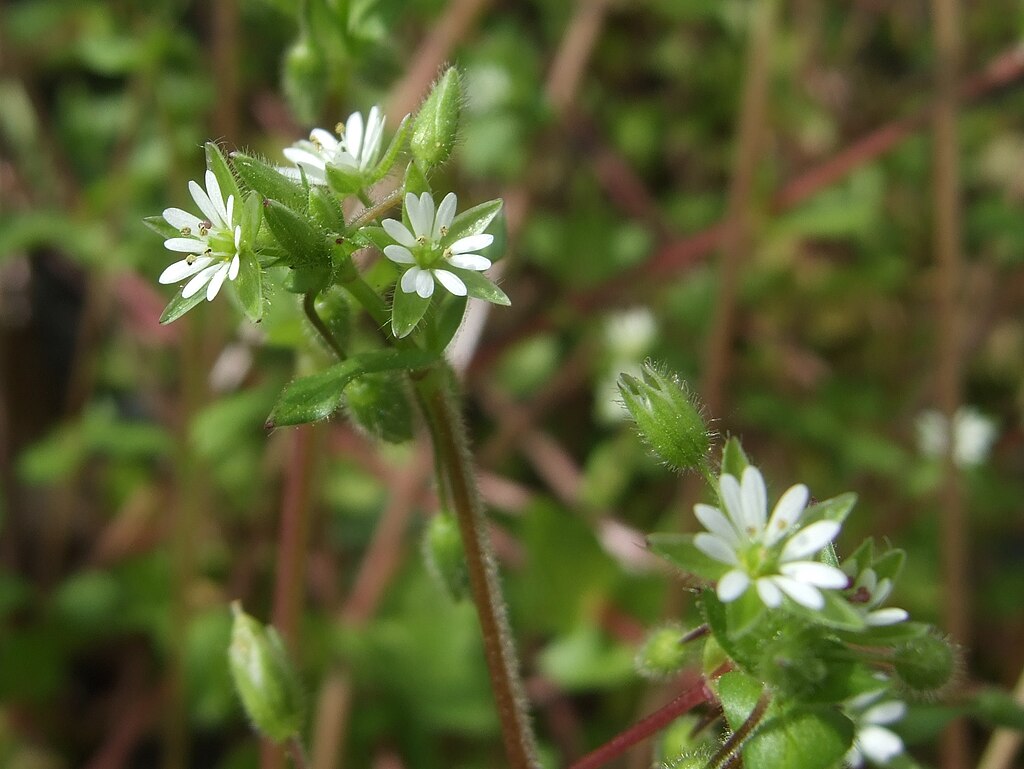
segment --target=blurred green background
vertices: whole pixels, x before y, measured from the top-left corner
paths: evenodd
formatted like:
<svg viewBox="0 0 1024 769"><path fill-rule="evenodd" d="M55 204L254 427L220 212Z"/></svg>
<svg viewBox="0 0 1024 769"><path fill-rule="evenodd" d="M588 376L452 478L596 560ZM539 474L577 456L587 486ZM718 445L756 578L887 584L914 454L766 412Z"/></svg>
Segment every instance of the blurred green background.
<svg viewBox="0 0 1024 769"><path fill-rule="evenodd" d="M639 0L635 2L312 0L301 5L286 0L20 1L4 5L0 27L0 766L21 769L274 766L250 732L227 677L230 599L265 620L275 613L275 592L294 590L292 640L310 698L315 767L498 767L502 756L472 604L452 602L427 574L418 544L434 501L420 444L382 445L344 420L266 435L262 424L282 385L321 356L289 294L278 294L262 327L244 326L228 300L203 305L169 328L156 322L172 292L155 281L171 257L141 220L170 206L189 207L186 181L202 177L205 139L283 160L282 147L377 102L388 106L391 127L417 104L444 61L462 67L467 87L461 143L441 182L469 202L505 197L511 240L500 280L514 304L486 315L479 340L464 332L466 406L537 727L549 765L564 765L639 718L656 698L631 661L644 630L669 614L693 625L675 578L643 552L643 533L694 526L691 493L644 451L615 400L614 378L651 356L701 388L723 290L719 262L748 58L752 3L744 0ZM719 433L740 435L775 496L800 481L819 499L853 489L861 499L839 542L847 553L869 532L909 551L909 566L892 603L940 625L951 609L942 561L944 466L919 434L936 402L941 339L929 109L934 100L935 53L926 3L781 2L763 67L766 104L747 207L751 227L740 256L727 377L705 397ZM964 686L1014 685L1024 664L1024 219L1024 58L1016 52L1024 15L1020 2L964 3L959 153L963 228L960 291L962 401L975 409L959 474L970 535L952 544L968 557ZM309 514L298 567L285 557L279 517L297 493ZM906 735L922 762L939 761L927 724ZM972 727L970 755L979 755L989 734ZM621 766L650 766L651 751L637 751Z"/></svg>

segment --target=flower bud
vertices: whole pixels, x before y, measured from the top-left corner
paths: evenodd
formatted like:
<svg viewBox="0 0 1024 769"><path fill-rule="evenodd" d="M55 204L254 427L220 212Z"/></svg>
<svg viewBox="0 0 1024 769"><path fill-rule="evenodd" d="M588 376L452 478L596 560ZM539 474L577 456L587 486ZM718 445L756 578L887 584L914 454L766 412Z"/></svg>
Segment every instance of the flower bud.
<svg viewBox="0 0 1024 769"><path fill-rule="evenodd" d="M239 603L231 604L234 617L231 642L228 653L230 669L238 695L248 716L257 730L272 741L280 743L299 734L304 714L302 691L297 676L292 668L280 638L273 628L264 626L243 611Z"/></svg>
<svg viewBox="0 0 1024 769"><path fill-rule="evenodd" d="M710 444L710 434L705 423L686 388L676 378L660 372L649 363L644 363L643 381L627 374L622 374L618 386L625 405L632 416L640 433L655 453L670 466L678 470L700 467L706 465Z"/></svg>
<svg viewBox="0 0 1024 769"><path fill-rule="evenodd" d="M284 92L291 107L300 122L307 123L314 121L322 105L328 79L323 55L321 51L306 38L300 37L289 49L285 56L282 75Z"/></svg>
<svg viewBox="0 0 1024 769"><path fill-rule="evenodd" d="M714 754L713 748L709 745L701 745L701 746L679 753L673 757L667 759L659 765L659 769L705 769L709 764Z"/></svg>
<svg viewBox="0 0 1024 769"><path fill-rule="evenodd" d="M451 154L456 140L462 98L461 78L457 69L451 66L435 84L431 92L424 102L414 120L410 145L411 152L418 164L425 170L440 164L447 160Z"/></svg>
<svg viewBox="0 0 1024 769"><path fill-rule="evenodd" d="M670 676L682 668L691 650L684 643L685 632L681 626L676 623L669 623L651 630L636 654L635 665L638 673L645 678L660 679Z"/></svg>
<svg viewBox="0 0 1024 769"><path fill-rule="evenodd" d="M465 596L468 590L469 583L462 541L456 520L450 513L440 512L429 521L423 540L423 553L428 570L453 600L459 600Z"/></svg>
<svg viewBox="0 0 1024 769"><path fill-rule="evenodd" d="M905 643L894 650L893 662L896 675L910 689L916 691L933 691L946 685L955 675L958 664L957 653L953 645L946 639L940 637L934 632L929 632Z"/></svg>

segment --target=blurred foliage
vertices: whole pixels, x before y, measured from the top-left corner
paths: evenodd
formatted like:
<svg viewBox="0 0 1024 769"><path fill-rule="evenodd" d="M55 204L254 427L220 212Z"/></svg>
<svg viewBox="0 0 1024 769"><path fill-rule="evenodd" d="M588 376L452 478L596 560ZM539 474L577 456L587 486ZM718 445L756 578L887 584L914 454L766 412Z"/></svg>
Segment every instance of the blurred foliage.
<svg viewBox="0 0 1024 769"><path fill-rule="evenodd" d="M24 0L6 5L0 23L0 487L0 766L77 768L122 738L126 768L160 765L177 724L185 729L193 769L256 767L259 757L227 675L228 602L237 597L260 619L270 618L281 503L294 432L262 430L275 395L295 374L315 371L325 359L290 295L277 292L260 327L240 327L233 307L204 305L171 330L155 323L169 295L154 282L169 256L141 219L186 201L186 181L200 176L206 139L283 162L282 146L386 98L445 9L441 0L226 0L216 3ZM544 80L572 17L573 3L491 3L449 57L466 75L466 127L445 174L452 187L497 196L509 189L529 195L533 207L512 245L503 285L514 305L493 313L465 387L481 468L509 486L492 497L506 587L545 754L555 766L621 731L646 707L648 686L631 668L644 629L661 622L679 587L643 557L642 533L693 525L675 478L658 466L610 404L614 377L650 356L698 383L718 283L713 260L705 255L667 274L643 268L677 240L716 224L725 210L747 31L747 1L646 0L612 7L564 120L545 97ZM934 59L924 4L787 4L773 53L768 150L761 160L754 245L745 258L732 371L715 430L738 435L778 490L802 480L818 499L855 489L861 497L840 544L874 533L909 551L896 603L923 620L940 620L943 606L937 495L942 468L917 448L916 420L935 400L935 334L930 141L920 132L788 210L773 206L774 191L870 131L929 103ZM306 608L298 656L311 703L332 669L352 672L345 750L352 766L393 752L409 767L494 767L500 748L473 608L450 600L427 575L417 548L426 519L415 515L397 548L397 571L368 617L341 612L400 475L413 459L408 446L378 446L340 423L321 427L314 442ZM1010 686L1024 665L1024 432L1024 271L1024 91L1016 83L964 105L961 126L964 230L965 399L993 421L996 439L986 460L963 471L970 521L972 639L965 677ZM997 0L964 7L966 73L1018 44L1021 5ZM637 181L646 192L645 215L623 212L620 193ZM656 750L669 757L686 743L686 729L672 727ZM355 349L376 328L348 328ZM936 757L933 741L915 747L924 762ZM646 307L640 326L624 317ZM560 466L542 449L553 441Z"/></svg>

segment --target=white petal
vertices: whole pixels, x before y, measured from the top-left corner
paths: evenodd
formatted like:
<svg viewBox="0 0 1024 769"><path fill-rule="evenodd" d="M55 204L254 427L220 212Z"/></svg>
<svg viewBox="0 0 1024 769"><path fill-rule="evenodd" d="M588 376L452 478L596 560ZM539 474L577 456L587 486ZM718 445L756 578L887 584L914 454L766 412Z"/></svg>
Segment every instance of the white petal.
<svg viewBox="0 0 1024 769"><path fill-rule="evenodd" d="M843 759L844 765L851 767L851 769L859 769L863 764L863 757L858 747L854 744L846 753Z"/></svg>
<svg viewBox="0 0 1024 769"><path fill-rule="evenodd" d="M822 588L841 589L848 587L849 580L846 574L839 569L826 564L813 561L800 561L796 562L784 563L780 566L780 572L784 575L793 579Z"/></svg>
<svg viewBox="0 0 1024 769"><path fill-rule="evenodd" d="M206 240L202 240L195 238L178 237L165 240L164 245L168 250L184 253L195 254L201 254L206 251L209 246Z"/></svg>
<svg viewBox="0 0 1024 769"><path fill-rule="evenodd" d="M776 585L791 598L798 603L813 610L820 610L824 605L824 599L817 587L783 576L776 576L771 578Z"/></svg>
<svg viewBox="0 0 1024 769"><path fill-rule="evenodd" d="M465 296L467 293L467 289L463 281L455 274L443 269L435 269L433 272L434 277L451 293L456 296Z"/></svg>
<svg viewBox="0 0 1024 769"><path fill-rule="evenodd" d="M740 540L734 527L718 508L698 502L694 507L694 513L698 520L708 531L722 539L734 547L738 545Z"/></svg>
<svg viewBox="0 0 1024 769"><path fill-rule="evenodd" d="M406 293L414 293L416 290L417 280L422 271L419 267L414 266L404 273L400 281L401 289Z"/></svg>
<svg viewBox="0 0 1024 769"><path fill-rule="evenodd" d="M229 265L225 264L215 272L208 285L207 290L207 300L211 301L215 298L228 275L229 269Z"/></svg>
<svg viewBox="0 0 1024 769"><path fill-rule="evenodd" d="M241 238L241 225L236 225L234 232L234 244L237 252L240 246Z"/></svg>
<svg viewBox="0 0 1024 769"><path fill-rule="evenodd" d="M207 267L214 260L210 257L199 257L191 264L186 260L181 260L170 265L166 268L158 278L158 282L162 284L167 284L176 283L199 272Z"/></svg>
<svg viewBox="0 0 1024 769"><path fill-rule="evenodd" d="M802 484L797 484L788 489L777 502L767 525L765 543L771 545L775 543L789 531L801 516L808 500L809 493L807 487Z"/></svg>
<svg viewBox="0 0 1024 769"><path fill-rule="evenodd" d="M364 134L364 126L362 114L358 112L353 112L348 119L343 137L345 146L348 152L355 158L360 157Z"/></svg>
<svg viewBox="0 0 1024 769"><path fill-rule="evenodd" d="M240 265L240 257L236 254L232 259L230 263L228 274L228 279L232 281L236 279L239 271Z"/></svg>
<svg viewBox="0 0 1024 769"><path fill-rule="evenodd" d="M861 721L871 724L892 724L902 719L906 715L907 708L905 703L897 700L890 700L873 706L864 712L861 716Z"/></svg>
<svg viewBox="0 0 1024 769"><path fill-rule="evenodd" d="M370 111L367 118L366 133L360 155L361 168L368 168L376 159L381 145L386 119L381 115L378 107L374 106Z"/></svg>
<svg viewBox="0 0 1024 769"><path fill-rule="evenodd" d="M330 166L341 167L356 170L359 168L359 162L350 153L344 150L338 150L330 162Z"/></svg>
<svg viewBox="0 0 1024 769"><path fill-rule="evenodd" d="M417 237L423 236L429 238L431 234L434 217L434 202L430 193L425 192L418 198L410 192L406 197L406 212L412 227L413 234Z"/></svg>
<svg viewBox="0 0 1024 769"><path fill-rule="evenodd" d="M781 605L783 597L781 591L774 583L771 578L761 577L756 582L756 587L759 595L763 603L770 608L777 608Z"/></svg>
<svg viewBox="0 0 1024 769"><path fill-rule="evenodd" d="M892 580L888 578L884 578L874 586L868 587L869 592L871 596L870 606L878 606L885 602L891 593L893 588L893 584Z"/></svg>
<svg viewBox="0 0 1024 769"><path fill-rule="evenodd" d="M483 271L489 269L491 265L491 260L476 254L455 254L447 260L452 265L459 268L479 271Z"/></svg>
<svg viewBox="0 0 1024 769"><path fill-rule="evenodd" d="M332 157L337 150L340 142L333 134L326 130L321 128L314 128L310 134L310 142L315 150L317 143L322 148L320 151L325 157Z"/></svg>
<svg viewBox="0 0 1024 769"><path fill-rule="evenodd" d="M389 245L384 248L384 255L392 261L401 264L415 264L415 259L410 251L402 245Z"/></svg>
<svg viewBox="0 0 1024 769"><path fill-rule="evenodd" d="M420 297L426 299L433 295L434 288L434 281L430 270L421 270L416 277L416 292Z"/></svg>
<svg viewBox="0 0 1024 769"><path fill-rule="evenodd" d="M433 241L439 240L442 234L442 228L446 231L451 225L454 218L457 205L457 198L454 192L449 192L443 199L439 205L433 225L432 236ZM470 251L476 249L468 248L462 251Z"/></svg>
<svg viewBox="0 0 1024 769"><path fill-rule="evenodd" d="M212 224L218 223L219 215L216 208L205 191L194 181L189 181L189 190L195 202L206 218Z"/></svg>
<svg viewBox="0 0 1024 769"><path fill-rule="evenodd" d="M725 507L724 513L731 519L737 530L747 537L751 536L747 530L742 508L742 501L739 482L731 474L723 474L720 478L719 484L722 501Z"/></svg>
<svg viewBox="0 0 1024 769"><path fill-rule="evenodd" d="M308 165L323 170L325 167L325 162L322 157L300 148L292 147L283 149L283 153L287 159L299 166Z"/></svg>
<svg viewBox="0 0 1024 769"><path fill-rule="evenodd" d="M756 467L748 466L744 471L741 483L741 494L744 513L747 525L753 530L760 532L764 530L767 514L767 495L764 480L760 472Z"/></svg>
<svg viewBox="0 0 1024 769"><path fill-rule="evenodd" d="M489 234L478 234L461 238L451 245L450 249L453 254L467 253L481 250L491 245L495 238Z"/></svg>
<svg viewBox="0 0 1024 769"><path fill-rule="evenodd" d="M199 292L210 280L212 277L220 268L220 264L215 264L204 269L192 278L185 286L182 291L182 297L187 299Z"/></svg>
<svg viewBox="0 0 1024 769"><path fill-rule="evenodd" d="M726 573L717 583L717 594L720 600L724 602L730 602L740 597L746 590L750 582L748 575L737 568Z"/></svg>
<svg viewBox="0 0 1024 769"><path fill-rule="evenodd" d="M226 213L227 217L225 221L225 225L230 228L233 220L233 216L234 196L229 194L226 205Z"/></svg>
<svg viewBox="0 0 1024 769"><path fill-rule="evenodd" d="M856 737L856 742L860 750L868 759L877 764L885 764L903 752L903 744L901 739L890 730L877 726L867 725L858 730Z"/></svg>
<svg viewBox="0 0 1024 769"><path fill-rule="evenodd" d="M800 559L818 552L839 533L841 526L837 521L822 520L814 523L800 530L786 542L780 557L783 562Z"/></svg>
<svg viewBox="0 0 1024 769"><path fill-rule="evenodd" d="M739 566L739 560L735 550L725 541L711 534L703 533L698 533L694 538L693 543L699 550L709 557L715 560L728 565Z"/></svg>
<svg viewBox="0 0 1024 769"><path fill-rule="evenodd" d="M181 230L187 227L193 231L197 231L201 222L199 218L190 213L178 208L169 208L164 210L162 215L165 220L176 229Z"/></svg>
<svg viewBox="0 0 1024 769"><path fill-rule="evenodd" d="M887 626L901 622L907 619L909 615L907 611L903 609L895 607L891 607L870 612L866 615L865 620L867 625L875 627Z"/></svg>
<svg viewBox="0 0 1024 769"><path fill-rule="evenodd" d="M381 225L388 235L401 245L409 247L415 246L417 242L415 236L400 222L394 219L384 219Z"/></svg>
<svg viewBox="0 0 1024 769"><path fill-rule="evenodd" d="M218 181L215 174L210 170L206 170L206 186L209 197L218 215L220 224L226 226L230 226L230 223L222 192ZM215 218L214 222L219 222Z"/></svg>

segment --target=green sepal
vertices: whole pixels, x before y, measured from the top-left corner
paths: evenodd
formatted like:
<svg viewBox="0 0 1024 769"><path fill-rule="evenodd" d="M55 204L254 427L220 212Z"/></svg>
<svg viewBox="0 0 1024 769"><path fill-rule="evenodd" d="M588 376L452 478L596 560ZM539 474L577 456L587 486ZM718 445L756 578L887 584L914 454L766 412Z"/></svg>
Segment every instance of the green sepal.
<svg viewBox="0 0 1024 769"><path fill-rule="evenodd" d="M750 463L745 453L739 440L734 437L730 437L726 442L722 452L721 474L729 474L734 476L737 480L741 479L743 472Z"/></svg>
<svg viewBox="0 0 1024 769"><path fill-rule="evenodd" d="M832 521L841 524L843 523L857 502L857 495L851 492L847 492L808 507L800 518L800 526L803 528L813 523L824 520Z"/></svg>
<svg viewBox="0 0 1024 769"><path fill-rule="evenodd" d="M412 123L408 114L399 125L397 130L383 156L368 178L368 184L372 185L384 178L394 165L408 138Z"/></svg>
<svg viewBox="0 0 1024 769"><path fill-rule="evenodd" d="M288 252L289 257L286 261L292 267L308 266L329 268L330 264L329 246L325 234L314 227L306 217L299 215L281 203L275 200L267 200L264 204L264 215L268 226L282 248Z"/></svg>
<svg viewBox="0 0 1024 769"><path fill-rule="evenodd" d="M871 564L874 570L878 579L880 580L888 578L895 583L902 572L906 559L906 552L900 549L891 549L880 556Z"/></svg>
<svg viewBox="0 0 1024 769"><path fill-rule="evenodd" d="M706 555L693 544L694 534L654 533L647 536L648 547L653 552L671 563L682 572L710 582L716 581L728 571L730 567Z"/></svg>
<svg viewBox="0 0 1024 769"><path fill-rule="evenodd" d="M239 272L234 284L242 307L247 317L254 322L261 322L264 309L262 270L252 249L244 245L239 251L240 263Z"/></svg>
<svg viewBox="0 0 1024 769"><path fill-rule="evenodd" d="M237 181L219 147L213 142L208 141L205 145L205 150L207 165L218 181L225 204L229 196L233 196L235 205L241 205L242 200Z"/></svg>
<svg viewBox="0 0 1024 769"><path fill-rule="evenodd" d="M328 164L325 169L325 173L328 184L335 193L344 196L356 193L367 186L367 177L361 170Z"/></svg>
<svg viewBox="0 0 1024 769"><path fill-rule="evenodd" d="M195 307L206 299L206 290L201 290L187 299L183 298L179 289L178 294L171 300L165 308L159 320L160 324L168 324L176 320Z"/></svg>
<svg viewBox="0 0 1024 769"><path fill-rule="evenodd" d="M404 177L403 188L406 194L410 193L418 195L424 192L431 192L431 188L426 176L416 163L412 162L407 166L406 172Z"/></svg>
<svg viewBox="0 0 1024 769"><path fill-rule="evenodd" d="M333 233L345 233L346 225L343 212L336 197L325 187L317 185L312 185L309 191L308 210L316 224L326 231Z"/></svg>
<svg viewBox="0 0 1024 769"><path fill-rule="evenodd" d="M396 338L402 338L408 335L413 331L425 314L431 302L430 298L423 299L416 292L406 293L400 286L396 284L393 297L392 318L392 330Z"/></svg>
<svg viewBox="0 0 1024 769"><path fill-rule="evenodd" d="M854 729L853 723L832 706L806 707L775 699L768 706L757 727L744 744L743 755L744 765L765 769L829 769L838 763L849 749L853 741ZM717 682L717 689L724 713L731 729L738 730L754 710L764 691L760 682L741 672L731 672L723 675Z"/></svg>
<svg viewBox="0 0 1024 769"><path fill-rule="evenodd" d="M927 632L930 626L925 623L906 621L882 626L865 626L862 630L854 632L841 631L838 636L849 643L867 646L892 646L921 637Z"/></svg>
<svg viewBox="0 0 1024 769"><path fill-rule="evenodd" d="M181 237L181 233L164 219L163 216L158 215L156 216L148 216L143 218L143 223L151 230L163 238L166 239L177 237Z"/></svg>
<svg viewBox="0 0 1024 769"><path fill-rule="evenodd" d="M353 240L363 247L372 247L382 252L386 246L396 243L381 226L371 225L361 228L358 232L353 235Z"/></svg>
<svg viewBox="0 0 1024 769"><path fill-rule="evenodd" d="M824 589L820 591L825 601L823 608L819 610L807 608L790 599L787 595L784 600L786 609L792 613L803 617L811 622L838 630L855 632L864 630L866 626L864 618L849 602L842 594L831 590Z"/></svg>
<svg viewBox="0 0 1024 769"><path fill-rule="evenodd" d="M461 238L483 233L502 209L503 202L500 198L477 205L455 216L447 234L441 240L442 247L447 247Z"/></svg>
<svg viewBox="0 0 1024 769"><path fill-rule="evenodd" d="M443 353L461 325L467 305L467 297L449 295L444 298L431 322L425 326L424 341L427 348L432 350L439 354Z"/></svg>
<svg viewBox="0 0 1024 769"><path fill-rule="evenodd" d="M346 360L334 365L322 372L295 380L284 389L265 424L267 429L313 422L328 418L340 408L343 400L345 387L356 377L366 373L421 369L439 360L433 353L421 350L375 350L354 355Z"/></svg>
<svg viewBox="0 0 1024 769"><path fill-rule="evenodd" d="M478 271L462 269L449 266L445 268L458 276L466 286L468 295L497 305L508 306L512 303L508 296L495 284Z"/></svg>
<svg viewBox="0 0 1024 769"><path fill-rule="evenodd" d="M306 210L308 196L304 185L283 175L271 165L241 152L234 152L231 156L235 170L243 181L265 198L277 201L294 211L302 213Z"/></svg>

